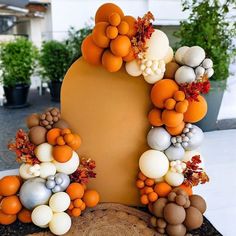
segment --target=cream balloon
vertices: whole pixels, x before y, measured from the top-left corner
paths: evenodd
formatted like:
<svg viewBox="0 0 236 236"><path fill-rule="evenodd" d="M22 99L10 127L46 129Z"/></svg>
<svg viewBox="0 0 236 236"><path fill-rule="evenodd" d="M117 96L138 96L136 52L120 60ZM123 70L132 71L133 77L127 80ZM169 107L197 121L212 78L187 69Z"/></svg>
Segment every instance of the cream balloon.
<svg viewBox="0 0 236 236"><path fill-rule="evenodd" d="M53 194L49 201L49 205L52 210L52 211L57 213L62 212L67 210L69 206L71 201L70 202L70 198L68 194L64 192L59 192L54 194Z"/></svg>
<svg viewBox="0 0 236 236"><path fill-rule="evenodd" d="M32 165L23 163L23 165L22 163L19 169L19 172L20 176L24 179L28 179L36 177L28 170L32 167Z"/></svg>
<svg viewBox="0 0 236 236"><path fill-rule="evenodd" d="M184 175L181 173L173 172L169 170L165 176L165 178L164 176L166 182L170 185L174 187L177 186L181 185L183 183L184 179Z"/></svg>
<svg viewBox="0 0 236 236"><path fill-rule="evenodd" d="M147 50L145 54L146 59L157 60L163 59L167 54L169 49L169 42L168 38L165 33L160 30L155 29L155 30L152 34L150 39L148 39L146 44L147 48Z"/></svg>
<svg viewBox="0 0 236 236"><path fill-rule="evenodd" d="M173 60L174 52L173 54L173 50L170 46L166 55L165 54L164 60L166 64L172 61Z"/></svg>
<svg viewBox="0 0 236 236"><path fill-rule="evenodd" d="M47 143L44 143L40 144L40 145L36 147L35 152L36 157L42 162L49 162L53 160L53 154L52 156L53 146Z"/></svg>
<svg viewBox="0 0 236 236"><path fill-rule="evenodd" d="M52 233L56 235L62 235L66 233L70 230L71 224L71 220L70 216L66 213L65 212L61 212L59 213L55 213L52 218L52 219L49 224L49 228Z"/></svg>
<svg viewBox="0 0 236 236"><path fill-rule="evenodd" d="M49 176L51 175L55 175L56 173L56 168L54 164L50 162L44 162L40 164L40 177L45 179Z"/></svg>
<svg viewBox="0 0 236 236"><path fill-rule="evenodd" d="M189 47L188 46L185 46L181 47L177 50L175 54L175 58L176 62L178 62L180 64L184 64L183 59L184 54L189 50Z"/></svg>
<svg viewBox="0 0 236 236"><path fill-rule="evenodd" d="M163 176L167 173L169 166L169 162L165 154L162 152L156 150L152 150L152 149L147 151L142 154L139 160L139 167L143 174L149 178L155 178L153 179L159 178Z"/></svg>
<svg viewBox="0 0 236 236"><path fill-rule="evenodd" d="M164 73L160 73L162 74L156 74L144 76L145 81L150 84L153 84L160 80L164 77Z"/></svg>
<svg viewBox="0 0 236 236"><path fill-rule="evenodd" d="M200 65L203 61L205 58L205 54L206 56L204 49L198 46L195 46L191 47L187 50L182 59L183 63L191 67L196 67Z"/></svg>
<svg viewBox="0 0 236 236"><path fill-rule="evenodd" d="M131 61L126 63L125 66L127 73L132 76L137 77L135 76L140 76L142 73L141 69L140 71L140 66L137 61L138 60L133 60Z"/></svg>
<svg viewBox="0 0 236 236"><path fill-rule="evenodd" d="M79 157L77 153L74 151L73 150L73 154L69 161L62 163L58 162L54 160L53 159L53 163L56 167L57 172L61 172L66 174L69 175L76 171L80 163Z"/></svg>
<svg viewBox="0 0 236 236"><path fill-rule="evenodd" d="M34 224L40 227L44 227L43 228L52 220L53 214L52 210L49 206L45 205L41 205L37 207L36 207L33 211L31 215L32 221Z"/></svg>
<svg viewBox="0 0 236 236"><path fill-rule="evenodd" d="M199 167L203 168L203 170L205 166L204 161L204 159L202 155L199 151L195 150L191 151L185 151L185 154L182 160L183 162L187 162L191 160L193 156L199 155L200 157L201 163L199 163Z"/></svg>

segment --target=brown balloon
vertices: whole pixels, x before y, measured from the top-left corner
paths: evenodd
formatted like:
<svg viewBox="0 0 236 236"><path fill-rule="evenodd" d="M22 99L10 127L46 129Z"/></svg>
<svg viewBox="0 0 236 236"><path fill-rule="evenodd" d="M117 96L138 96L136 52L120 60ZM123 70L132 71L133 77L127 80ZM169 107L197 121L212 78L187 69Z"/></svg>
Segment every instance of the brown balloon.
<svg viewBox="0 0 236 236"><path fill-rule="evenodd" d="M46 142L46 137L47 129L41 126L35 126L31 128L29 132L29 136L30 142L36 145L39 145L45 142Z"/></svg>
<svg viewBox="0 0 236 236"><path fill-rule="evenodd" d="M62 129L69 128L69 125L65 120L61 119L60 120L53 124L53 128L58 128Z"/></svg>
<svg viewBox="0 0 236 236"><path fill-rule="evenodd" d="M166 232L167 232L169 236L185 236L186 232L186 228L183 224L179 224L175 225L168 224L166 228Z"/></svg>
<svg viewBox="0 0 236 236"><path fill-rule="evenodd" d="M184 224L187 228L189 230L197 229L198 228L202 225L203 221L203 217L202 213L196 208L191 206L187 209L186 210L186 218L184 222Z"/></svg>
<svg viewBox="0 0 236 236"><path fill-rule="evenodd" d="M26 118L26 124L29 129L35 126L38 126L39 124L40 119L39 118L39 114L35 113L34 113L30 115Z"/></svg>
<svg viewBox="0 0 236 236"><path fill-rule="evenodd" d="M206 204L205 200L200 196L198 195L192 195L188 198L190 198L191 207L192 206L196 208L203 214L206 210L207 207Z"/></svg>
<svg viewBox="0 0 236 236"><path fill-rule="evenodd" d="M166 198L159 198L153 205L152 210L153 214L157 217L163 217L163 212L164 208L166 205L168 201Z"/></svg>
<svg viewBox="0 0 236 236"><path fill-rule="evenodd" d="M174 203L168 203L164 208L164 217L166 221L170 224L180 224L184 222L186 215L185 209L181 206L178 205Z"/></svg>
<svg viewBox="0 0 236 236"><path fill-rule="evenodd" d="M164 76L164 77L168 78L173 79L175 75L175 73L180 66L175 62L170 62L166 64L166 70Z"/></svg>

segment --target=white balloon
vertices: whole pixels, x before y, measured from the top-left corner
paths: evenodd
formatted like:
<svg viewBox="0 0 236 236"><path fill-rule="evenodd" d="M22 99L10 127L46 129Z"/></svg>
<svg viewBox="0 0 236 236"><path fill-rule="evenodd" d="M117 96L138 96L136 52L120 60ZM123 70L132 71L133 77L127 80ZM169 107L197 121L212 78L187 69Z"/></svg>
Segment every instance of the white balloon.
<svg viewBox="0 0 236 236"><path fill-rule="evenodd" d="M214 69L212 68L208 68L206 71L206 73L209 79L214 73Z"/></svg>
<svg viewBox="0 0 236 236"><path fill-rule="evenodd" d="M164 77L164 73L160 73L162 74L156 74L144 76L145 81L150 84L153 84L160 80Z"/></svg>
<svg viewBox="0 0 236 236"><path fill-rule="evenodd" d="M35 152L36 157L42 162L49 162L53 160L53 154L52 156L53 146L47 143L44 143L40 144L40 145L36 147Z"/></svg>
<svg viewBox="0 0 236 236"><path fill-rule="evenodd" d="M64 192L60 192L53 194L49 201L49 205L53 212L59 213L57 212L62 212L68 209L69 206L71 201L70 202L70 198L68 194Z"/></svg>
<svg viewBox="0 0 236 236"><path fill-rule="evenodd" d="M54 164L50 162L43 162L45 163L41 163L40 166L40 177L45 179L49 176L51 175L55 175L56 173L56 168Z"/></svg>
<svg viewBox="0 0 236 236"><path fill-rule="evenodd" d="M41 205L37 207L36 207L33 211L31 215L32 221L34 224L40 227L44 227L45 226L52 220L53 214L52 210L49 206L45 205Z"/></svg>
<svg viewBox="0 0 236 236"><path fill-rule="evenodd" d="M58 162L54 160L53 159L53 163L56 167L57 172L61 172L66 174L69 175L76 171L80 163L79 157L77 153L74 151L73 150L73 154L69 161L62 163Z"/></svg>
<svg viewBox="0 0 236 236"><path fill-rule="evenodd" d="M164 60L166 64L172 61L173 59L173 50L170 46L168 50L168 51L164 58Z"/></svg>
<svg viewBox="0 0 236 236"><path fill-rule="evenodd" d="M178 186L182 184L184 180L184 175L181 173L174 172L170 171L168 171L164 178L165 178L165 180L169 185L174 186L172 187Z"/></svg>
<svg viewBox="0 0 236 236"><path fill-rule="evenodd" d="M125 66L127 73L132 76L137 77L135 76L139 76L143 73L142 72L140 68L140 66L137 61L138 60L133 60L131 61L126 63Z"/></svg>
<svg viewBox="0 0 236 236"><path fill-rule="evenodd" d="M150 39L148 39L146 44L147 48L146 55L145 55L147 59L156 60L164 59L164 58L168 52L169 48L169 42L168 38L165 33L160 30L155 29L155 30L152 34Z"/></svg>
<svg viewBox="0 0 236 236"><path fill-rule="evenodd" d="M32 166L33 165L23 163L23 165L22 163L19 169L19 172L20 176L24 179L28 179L36 177L29 171L30 166L31 168Z"/></svg>
<svg viewBox="0 0 236 236"><path fill-rule="evenodd" d="M191 67L185 66L180 66L182 67L178 68L175 74L175 80L178 84L189 83L193 82L196 78L196 75L194 71Z"/></svg>
<svg viewBox="0 0 236 236"><path fill-rule="evenodd" d="M186 66L187 65L191 67L196 67L200 65L203 61L205 57L205 53L204 49L198 46L194 46L190 48L187 50L182 59L182 60Z"/></svg>
<svg viewBox="0 0 236 236"><path fill-rule="evenodd" d="M209 58L208 58L204 59L204 61L202 62L202 66L206 69L212 68L213 66L213 61Z"/></svg>
<svg viewBox="0 0 236 236"><path fill-rule="evenodd" d="M153 179L159 178L163 176L167 173L169 166L169 162L165 154L162 152L155 150L148 150L142 154L139 160L139 165L140 169L144 175L145 175L149 178L155 178Z"/></svg>
<svg viewBox="0 0 236 236"><path fill-rule="evenodd" d="M192 157L197 155L201 155L200 156L201 164L200 162L199 167L203 168L203 170L205 166L204 162L204 158L200 152L196 150L192 150L194 151L186 151L184 156L182 160L184 162L186 162L191 161Z"/></svg>
<svg viewBox="0 0 236 236"><path fill-rule="evenodd" d="M180 64L185 64L183 62L183 58L184 54L188 51L189 47L185 46L184 46L182 47L181 47L177 50L175 54L175 58L176 62L178 62Z"/></svg>
<svg viewBox="0 0 236 236"><path fill-rule="evenodd" d="M62 235L66 233L70 230L71 224L71 220L70 216L67 213L63 212L59 212L61 213L56 213L54 214L52 219L49 224L49 228L52 233L56 235Z"/></svg>

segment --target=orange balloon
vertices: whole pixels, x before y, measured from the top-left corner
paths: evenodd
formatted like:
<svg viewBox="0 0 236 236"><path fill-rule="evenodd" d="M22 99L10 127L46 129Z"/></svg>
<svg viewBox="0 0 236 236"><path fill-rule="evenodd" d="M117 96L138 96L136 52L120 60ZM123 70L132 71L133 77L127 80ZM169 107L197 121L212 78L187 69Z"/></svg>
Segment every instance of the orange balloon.
<svg viewBox="0 0 236 236"><path fill-rule="evenodd" d="M103 55L102 58L102 63L105 68L110 72L115 72L119 70L122 66L123 62L122 57L116 56L112 54L109 50L106 50Z"/></svg>
<svg viewBox="0 0 236 236"><path fill-rule="evenodd" d="M63 136L67 134L71 134L71 130L67 128L65 128L61 130L61 135Z"/></svg>
<svg viewBox="0 0 236 236"><path fill-rule="evenodd" d="M148 200L151 202L155 202L158 198L158 194L156 192L152 192L148 194Z"/></svg>
<svg viewBox="0 0 236 236"><path fill-rule="evenodd" d="M154 190L158 195L160 197L165 197L171 192L172 188L170 185L165 182L159 182L161 183L157 183L154 188Z"/></svg>
<svg viewBox="0 0 236 236"><path fill-rule="evenodd" d="M130 38L134 37L137 31L135 25L136 19L132 16L127 16L129 15L125 16L122 18L122 20L127 22L129 26L129 30L127 34L126 35Z"/></svg>
<svg viewBox="0 0 236 236"><path fill-rule="evenodd" d="M87 207L94 207L99 203L100 197L97 191L93 190L86 190L84 194L83 199L84 202Z"/></svg>
<svg viewBox="0 0 236 236"><path fill-rule="evenodd" d="M175 92L179 90L179 88L177 84L174 80L168 79L163 79L159 81L152 87L151 94L151 99L154 105L159 108L163 109L164 107L164 103L168 98L172 98L174 96Z"/></svg>
<svg viewBox="0 0 236 236"><path fill-rule="evenodd" d="M187 122L194 123L199 121L204 118L207 113L207 103L204 97L200 95L197 97L198 101L195 101L189 100L189 103L187 111L184 114L184 121Z"/></svg>
<svg viewBox="0 0 236 236"><path fill-rule="evenodd" d="M118 30L119 34L124 35L126 35L129 31L129 24L125 21L121 21L117 28L118 28Z"/></svg>
<svg viewBox="0 0 236 236"><path fill-rule="evenodd" d="M176 112L181 113L185 113L187 111L188 107L188 101L186 100L180 102L179 103L178 101L175 107Z"/></svg>
<svg viewBox="0 0 236 236"><path fill-rule="evenodd" d="M2 199L1 204L1 210L4 212L2 213L13 215L17 214L21 209L22 207L21 203L19 199L16 195L12 195L14 196L9 196Z"/></svg>
<svg viewBox="0 0 236 236"><path fill-rule="evenodd" d="M118 35L118 31L117 27L113 26L108 26L106 29L106 36L111 39L115 39Z"/></svg>
<svg viewBox="0 0 236 236"><path fill-rule="evenodd" d="M56 145L57 143L57 139L61 134L61 129L57 128L54 128L48 131L46 136L47 140L48 143L52 145Z"/></svg>
<svg viewBox="0 0 236 236"><path fill-rule="evenodd" d="M95 45L101 48L107 48L109 46L110 40L107 36L106 34L106 30L109 25L107 22L98 22L93 29L92 34L92 38Z"/></svg>
<svg viewBox="0 0 236 236"><path fill-rule="evenodd" d="M102 22L107 22L109 21L109 17L111 13L117 13L119 14L122 19L124 15L124 14L120 7L119 7L116 5L112 3L106 3L104 4L98 8L98 9L95 16L95 23L101 22L104 21Z"/></svg>
<svg viewBox="0 0 236 236"><path fill-rule="evenodd" d="M111 47L111 52L116 56L124 57L128 55L130 51L131 45L130 39L126 36L122 35L119 35L118 37L113 40L111 40L110 49Z"/></svg>
<svg viewBox="0 0 236 236"><path fill-rule="evenodd" d="M16 176L4 176L0 181L0 195L5 196L15 195L18 191L20 189L21 183L20 179Z"/></svg>
<svg viewBox="0 0 236 236"><path fill-rule="evenodd" d="M167 98L169 99L165 100L164 104L165 108L169 110L173 110L175 108L176 102L173 98Z"/></svg>
<svg viewBox="0 0 236 236"><path fill-rule="evenodd" d="M183 120L183 116L184 117L182 113L179 113L173 110L164 110L162 113L162 120L165 125L169 127L176 127L180 125Z"/></svg>
<svg viewBox="0 0 236 236"><path fill-rule="evenodd" d="M175 136L181 134L185 126L185 122L183 121L180 123L181 124L175 127L170 127L166 126L166 129L169 133L170 134L173 136Z"/></svg>
<svg viewBox="0 0 236 236"><path fill-rule="evenodd" d="M148 119L151 125L156 126L162 126L163 124L161 116L162 112L162 111L156 108L155 108L151 110L148 115Z"/></svg>
<svg viewBox="0 0 236 236"><path fill-rule="evenodd" d="M62 136L58 136L60 137L57 137L56 142L57 145L61 145L61 146L66 144L63 137Z"/></svg>
<svg viewBox="0 0 236 236"><path fill-rule="evenodd" d="M123 59L125 62L129 62L135 59L134 51L133 50L131 46L129 53L124 57L123 58Z"/></svg>
<svg viewBox="0 0 236 236"><path fill-rule="evenodd" d="M72 148L67 145L64 145L60 146L54 146L53 149L53 158L58 162L62 163L66 162L70 160L73 154L73 152Z"/></svg>
<svg viewBox="0 0 236 236"><path fill-rule="evenodd" d="M73 208L71 211L72 216L77 217L81 215L81 209L79 208Z"/></svg>
<svg viewBox="0 0 236 236"><path fill-rule="evenodd" d="M17 217L16 215L12 215L3 213L2 209L1 211L0 209L0 226L1 224L4 225L8 225L14 223L16 221Z"/></svg>
<svg viewBox="0 0 236 236"><path fill-rule="evenodd" d="M78 199L75 199L73 203L74 207L80 208L82 206L83 202L81 199L77 198Z"/></svg>
<svg viewBox="0 0 236 236"><path fill-rule="evenodd" d="M184 185L186 184L182 184L176 188L180 188L183 189L190 197L193 193L192 188L191 186Z"/></svg>
<svg viewBox="0 0 236 236"><path fill-rule="evenodd" d="M120 24L121 20L121 18L119 14L115 12L114 12L109 15L108 20L110 24L110 25L114 26L118 26Z"/></svg>
<svg viewBox="0 0 236 236"><path fill-rule="evenodd" d="M185 97L185 93L184 92L179 90L180 91L176 91L174 94L174 99L177 101L184 101Z"/></svg>
<svg viewBox="0 0 236 236"><path fill-rule="evenodd" d="M71 200L74 200L79 198L80 200L83 197L84 193L84 189L82 185L83 184L77 183L71 183L66 190L66 192L70 197Z"/></svg>
<svg viewBox="0 0 236 236"><path fill-rule="evenodd" d="M21 221L23 223L30 223L32 222L31 215L31 211L30 211L26 209L22 209L18 214L18 218L20 222Z"/></svg>
<svg viewBox="0 0 236 236"><path fill-rule="evenodd" d="M150 204L149 203L148 195L144 194L140 197L141 204L142 203L144 205Z"/></svg>
<svg viewBox="0 0 236 236"><path fill-rule="evenodd" d="M81 143L81 139L79 135L77 134L73 134L74 138L71 142L68 143L69 146L74 150L76 150L80 147Z"/></svg>
<svg viewBox="0 0 236 236"><path fill-rule="evenodd" d="M89 63L95 65L99 65L101 64L101 60L104 49L99 47L93 42L92 35L90 34L83 40L81 48L83 58Z"/></svg>

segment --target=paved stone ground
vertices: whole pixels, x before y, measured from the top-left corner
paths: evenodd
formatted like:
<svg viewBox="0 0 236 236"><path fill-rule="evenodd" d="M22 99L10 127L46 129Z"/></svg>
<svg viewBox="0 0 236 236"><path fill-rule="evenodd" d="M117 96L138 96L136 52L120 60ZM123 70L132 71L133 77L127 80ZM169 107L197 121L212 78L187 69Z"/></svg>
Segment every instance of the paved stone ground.
<svg viewBox="0 0 236 236"><path fill-rule="evenodd" d="M50 98L50 94L46 92L46 93L40 97L37 90L30 90L28 102L31 103L29 107L21 109L8 109L4 107L0 107L0 134L1 132L0 139L0 171L3 170L13 169L19 167L18 163L16 163L14 153L8 151L7 146L8 142L15 136L16 131L20 128L22 128L26 130L25 119L28 115L32 113L36 113L44 111L47 107L58 107L61 105L58 103L52 102Z"/></svg>
<svg viewBox="0 0 236 236"><path fill-rule="evenodd" d="M36 90L31 90L29 96L29 103L32 104L28 107L23 109L8 109L0 106L0 134L1 132L0 139L0 171L5 170L17 168L19 165L15 162L15 158L14 154L7 150L7 146L8 142L15 136L16 131L20 128L26 129L26 126L24 122L26 117L30 114L36 112L41 112L49 107L60 107L60 103L51 102L49 93L44 93L46 94L40 97ZM226 120L220 120L217 125L219 130L228 129L236 129L236 119L228 119Z"/></svg>

